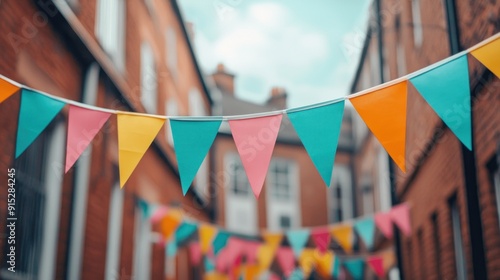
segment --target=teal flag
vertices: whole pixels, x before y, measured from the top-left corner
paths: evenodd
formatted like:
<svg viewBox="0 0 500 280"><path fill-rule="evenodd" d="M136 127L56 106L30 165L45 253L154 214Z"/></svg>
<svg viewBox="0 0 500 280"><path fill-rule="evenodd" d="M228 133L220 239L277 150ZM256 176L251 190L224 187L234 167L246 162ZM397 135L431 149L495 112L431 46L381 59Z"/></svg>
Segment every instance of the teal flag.
<svg viewBox="0 0 500 280"><path fill-rule="evenodd" d="M207 272L211 272L215 270L215 265L213 260L211 260L208 256L206 257L205 257L204 261L205 271Z"/></svg>
<svg viewBox="0 0 500 280"><path fill-rule="evenodd" d="M338 279L340 275L340 264L341 266L340 259L338 257L334 256L332 272L332 276L336 279Z"/></svg>
<svg viewBox="0 0 500 280"><path fill-rule="evenodd" d="M374 242L375 227L375 223L372 217L368 218L362 219L361 220L357 220L354 224L354 228L365 244L367 248L371 250L373 248Z"/></svg>
<svg viewBox="0 0 500 280"><path fill-rule="evenodd" d="M183 194L185 195L189 189L191 184L195 177L198 170L206 156L216 136L222 120L203 121L175 120L171 119L170 122L176 156L180 175Z"/></svg>
<svg viewBox="0 0 500 280"><path fill-rule="evenodd" d="M51 98L39 93L23 88L21 98L16 145L16 151L15 158L19 157L32 143L49 124L62 109L65 105L65 103Z"/></svg>
<svg viewBox="0 0 500 280"><path fill-rule="evenodd" d="M293 250L295 257L297 258L301 255L302 251L308 240L309 239L310 231L309 229L302 229L298 230L291 230L286 232L286 235L289 243Z"/></svg>
<svg viewBox="0 0 500 280"><path fill-rule="evenodd" d="M137 202L139 208L140 208L144 218L148 219L151 215L151 208L147 202L141 199L138 199Z"/></svg>
<svg viewBox="0 0 500 280"><path fill-rule="evenodd" d="M177 253L178 248L177 243L174 236L174 238L167 244L166 249L167 258L168 257L174 257Z"/></svg>
<svg viewBox="0 0 500 280"><path fill-rule="evenodd" d="M291 274L288 278L288 280L300 280L304 279L304 275L302 271L300 270L302 269L296 268Z"/></svg>
<svg viewBox="0 0 500 280"><path fill-rule="evenodd" d="M358 280L362 280L364 276L364 260L360 258L358 258L354 259L344 260L343 263L344 266L352 277L353 279Z"/></svg>
<svg viewBox="0 0 500 280"><path fill-rule="evenodd" d="M324 182L328 187L330 186L334 163L342 121L344 109L344 100L324 106L311 109L301 110L291 110L286 113L316 168L320 174Z"/></svg>
<svg viewBox="0 0 500 280"><path fill-rule="evenodd" d="M464 55L410 79L411 82L426 101L450 129L468 149L472 149L471 120L471 111L470 88L467 56Z"/></svg>
<svg viewBox="0 0 500 280"><path fill-rule="evenodd" d="M227 232L223 231L219 231L219 232L216 237L213 241L213 249L214 255L217 255L226 245L230 236L231 235Z"/></svg>
<svg viewBox="0 0 500 280"><path fill-rule="evenodd" d="M185 221L183 221L183 222L177 229L175 233L175 238L179 244L180 243L182 242L191 236L197 229L198 228L196 223L189 222Z"/></svg>

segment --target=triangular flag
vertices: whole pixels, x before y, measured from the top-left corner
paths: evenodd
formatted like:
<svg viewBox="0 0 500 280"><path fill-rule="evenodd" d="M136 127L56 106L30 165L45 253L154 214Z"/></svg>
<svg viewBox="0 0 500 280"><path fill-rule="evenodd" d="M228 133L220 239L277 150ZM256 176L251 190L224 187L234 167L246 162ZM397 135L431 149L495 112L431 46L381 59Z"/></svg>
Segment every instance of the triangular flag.
<svg viewBox="0 0 500 280"><path fill-rule="evenodd" d="M51 98L39 93L23 88L21 98L16 145L16 158L20 156L31 144L49 124L64 107L65 103Z"/></svg>
<svg viewBox="0 0 500 280"><path fill-rule="evenodd" d="M457 58L423 73L415 77L410 80L421 95L443 121L465 146L470 150L472 146L471 115L470 88L467 56L463 55Z"/></svg>
<svg viewBox="0 0 500 280"><path fill-rule="evenodd" d="M195 177L198 170L206 156L216 136L222 120L204 121L198 121L176 120L171 119L170 123L178 166L183 194L185 195Z"/></svg>
<svg viewBox="0 0 500 280"><path fill-rule="evenodd" d="M246 258L246 262L250 264L250 263L253 264L257 259L258 251L262 243L254 241L246 241L244 245L244 249L243 250Z"/></svg>
<svg viewBox="0 0 500 280"><path fill-rule="evenodd" d="M162 234L165 239L169 239L170 237L176 230L182 221L182 217L180 213L176 211L170 211L161 221L160 227L161 231Z"/></svg>
<svg viewBox="0 0 500 280"><path fill-rule="evenodd" d="M0 78L0 103L1 103L19 90L19 87L16 86Z"/></svg>
<svg viewBox="0 0 500 280"><path fill-rule="evenodd" d="M311 109L296 111L291 110L286 113L310 157L321 176L326 186L330 186L334 163L344 110L344 100L324 106Z"/></svg>
<svg viewBox="0 0 500 280"><path fill-rule="evenodd" d="M201 251L203 254L207 254L209 251L211 247L212 242L214 238L217 233L217 228L213 226L207 224L203 224L199 226L199 236Z"/></svg>
<svg viewBox="0 0 500 280"><path fill-rule="evenodd" d="M206 272L210 272L215 270L215 265L214 260L210 259L212 258L206 257L205 256L204 267L205 265L205 270Z"/></svg>
<svg viewBox="0 0 500 280"><path fill-rule="evenodd" d="M262 237L265 243L271 245L271 246L276 248L280 246L281 243L283 238L283 234L282 233L278 233L264 232L262 235Z"/></svg>
<svg viewBox="0 0 500 280"><path fill-rule="evenodd" d="M358 220L354 223L354 227L358 234L361 238L365 244L370 251L373 247L374 243L375 227L375 223L372 217L362 219Z"/></svg>
<svg viewBox="0 0 500 280"><path fill-rule="evenodd" d="M276 248L269 244L262 244L258 249L257 256L257 260L262 270L264 270L268 269L272 262L274 258L276 252Z"/></svg>
<svg viewBox="0 0 500 280"><path fill-rule="evenodd" d="M316 246L321 253L325 253L327 250L330 244L330 234L328 230L328 228L317 228L312 231L311 236Z"/></svg>
<svg viewBox="0 0 500 280"><path fill-rule="evenodd" d="M126 182L162 127L166 119L156 117L119 112L117 114L118 137L119 157L120 186L123 187Z"/></svg>
<svg viewBox="0 0 500 280"><path fill-rule="evenodd" d="M258 198L263 186L279 130L281 125L282 115L278 115L248 119L230 120L229 124L236 146L249 181L255 196Z"/></svg>
<svg viewBox="0 0 500 280"><path fill-rule="evenodd" d="M344 250L346 253L350 253L352 251L353 241L353 230L352 225L348 224L344 224L342 225L337 225L332 227L331 229L331 233L332 235L338 243Z"/></svg>
<svg viewBox="0 0 500 280"><path fill-rule="evenodd" d="M316 252L315 257L317 268L318 273L324 277L329 279L331 277L332 273L334 258L335 257L332 251L328 251L324 253L317 253Z"/></svg>
<svg viewBox="0 0 500 280"><path fill-rule="evenodd" d="M386 238L391 239L393 236L393 224L389 212L379 212L381 213L376 213L374 216L374 220L377 227Z"/></svg>
<svg viewBox="0 0 500 280"><path fill-rule="evenodd" d="M356 280L359 279L363 279L364 273L364 260L360 258L354 258L356 259L352 259L344 260L343 263L344 266L352 277L352 278Z"/></svg>
<svg viewBox="0 0 500 280"><path fill-rule="evenodd" d="M310 275L316 263L315 253L316 253L314 249L307 248L302 251L302 252L299 258L299 264L305 278L307 279Z"/></svg>
<svg viewBox="0 0 500 280"><path fill-rule="evenodd" d="M334 257L332 271L332 276L336 279L338 279L340 275L341 269L341 263L339 258L335 256Z"/></svg>
<svg viewBox="0 0 500 280"><path fill-rule="evenodd" d="M499 38L471 52L471 54L492 72L500 79L500 38Z"/></svg>
<svg viewBox="0 0 500 280"><path fill-rule="evenodd" d="M219 231L212 243L213 247L213 251L216 256L224 247L225 247L227 243L229 238L230 238L230 234L228 232L224 231Z"/></svg>
<svg viewBox="0 0 500 280"><path fill-rule="evenodd" d="M175 233L175 237L178 243L181 243L192 235L197 229L197 224L192 222L184 221L182 223L177 229Z"/></svg>
<svg viewBox="0 0 500 280"><path fill-rule="evenodd" d="M302 269L297 268L295 269L294 269L288 279L289 280L299 280L307 278L306 274L305 273L300 270Z"/></svg>
<svg viewBox="0 0 500 280"><path fill-rule="evenodd" d="M295 267L295 259L293 251L289 248L282 247L277 250L277 260L279 264L284 275L287 277L292 273Z"/></svg>
<svg viewBox="0 0 500 280"><path fill-rule="evenodd" d="M142 213L143 217L146 219L150 218L151 213L152 209L147 202L139 198L138 200L137 198L137 204Z"/></svg>
<svg viewBox="0 0 500 280"><path fill-rule="evenodd" d="M261 270L259 266L257 265L247 265L243 280L244 279L259 279L258 277L261 272Z"/></svg>
<svg viewBox="0 0 500 280"><path fill-rule="evenodd" d="M197 266L200 264L201 258L202 257L200 245L198 242L191 242L188 247L190 259L192 265Z"/></svg>
<svg viewBox="0 0 500 280"><path fill-rule="evenodd" d="M151 222L154 224L158 223L168 212L168 208L163 206L158 206L153 212L150 218Z"/></svg>
<svg viewBox="0 0 500 280"><path fill-rule="evenodd" d="M110 113L92 110L76 106L70 105L68 119L68 128L66 150L65 172L67 172L74 164L106 122L111 115Z"/></svg>
<svg viewBox="0 0 500 280"><path fill-rule="evenodd" d="M301 254L301 253L309 238L310 233L310 229L301 229L297 230L290 230L286 232L287 238L290 244L297 259Z"/></svg>
<svg viewBox="0 0 500 280"><path fill-rule="evenodd" d="M177 243L174 237L167 245L166 248L166 253L167 257L174 257L177 253L178 248Z"/></svg>
<svg viewBox="0 0 500 280"><path fill-rule="evenodd" d="M368 127L401 170L405 172L406 127L407 89L407 82L405 81L356 97L350 99L351 103Z"/></svg>
<svg viewBox="0 0 500 280"><path fill-rule="evenodd" d="M374 271L377 276L381 278L385 276L385 272L383 262L383 258L379 256L369 256L366 261L369 267Z"/></svg>
<svg viewBox="0 0 500 280"><path fill-rule="evenodd" d="M411 235L410 214L410 210L408 205L406 204L399 204L401 205L394 206L390 211L390 215L392 220L406 236L410 236Z"/></svg>

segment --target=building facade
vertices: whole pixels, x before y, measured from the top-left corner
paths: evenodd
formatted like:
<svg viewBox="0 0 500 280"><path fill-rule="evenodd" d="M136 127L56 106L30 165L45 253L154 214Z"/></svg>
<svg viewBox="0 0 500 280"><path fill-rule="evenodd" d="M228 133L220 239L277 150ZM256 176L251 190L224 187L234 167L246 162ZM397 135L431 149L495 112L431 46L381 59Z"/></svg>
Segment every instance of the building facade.
<svg viewBox="0 0 500 280"><path fill-rule="evenodd" d="M191 216L201 221L209 221L205 194L208 187L208 162L202 167L191 191L184 197L181 190L175 157L168 125L162 129L122 190L119 186L116 118L111 118L73 168L64 175L64 161L68 111L64 109L38 138L18 159L14 159L15 140L20 94L16 94L0 104L1 118L1 169L15 168L17 221L16 274L7 271L6 257L8 232L6 227L7 189L3 187L0 196L1 236L0 240L1 262L0 279L187 279L192 276L186 249L180 249L177 259L165 259L165 248L154 243L158 238L153 231L149 220L143 217L136 201L141 200L154 204L179 205ZM0 25L4 33L0 38L1 59L0 74L33 88L62 97L101 107L126 111L167 115L207 115L211 113L211 101L190 44L190 31L185 29L181 13L175 1L87 0L24 1L1 1L0 6ZM7 173L3 172L0 179L7 182Z"/></svg>
<svg viewBox="0 0 500 280"><path fill-rule="evenodd" d="M500 81L476 60L469 55L469 65L472 107L473 152L468 151L444 124L412 86L408 87L408 99L406 151L407 171L405 175L398 169L392 169L392 179L397 201L411 204L412 237L402 237L400 242L402 269L404 279L495 279L500 277L499 255L500 251L498 156L500 143L500 115L498 111L500 104L498 92ZM353 92L401 77L470 47L500 31L500 4L496 1L482 1L378 0L373 2L371 17L359 67L352 88ZM465 107L452 109L454 114L468 114L469 110Z"/></svg>

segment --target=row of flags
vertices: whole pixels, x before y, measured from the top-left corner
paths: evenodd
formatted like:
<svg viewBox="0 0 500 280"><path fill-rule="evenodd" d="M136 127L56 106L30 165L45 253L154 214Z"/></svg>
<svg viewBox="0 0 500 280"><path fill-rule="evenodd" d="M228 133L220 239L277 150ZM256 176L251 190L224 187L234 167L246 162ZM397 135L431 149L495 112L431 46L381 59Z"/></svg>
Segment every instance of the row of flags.
<svg viewBox="0 0 500 280"><path fill-rule="evenodd" d="M470 97L468 63L467 54L463 54L444 63L439 63L425 71L399 82L365 94L348 98L353 106L399 167L405 172L406 123L407 89L409 81L413 85L464 145L471 149L472 145L470 113L459 114L452 111L456 106L463 107L465 112L470 112ZM120 184L123 186L168 118L163 116L94 109L71 102L69 111L66 162L65 168L67 172L113 113L117 116L119 154ZM343 113L345 98L327 104L287 110L286 113L326 185L330 184ZM243 119L228 119L232 134L253 192L257 198L262 188L281 123L282 114ZM187 192L201 164L213 142L223 119L181 119L169 118L179 169L183 194ZM61 99L26 88L21 89L21 102L16 147L17 158L37 137L66 104ZM496 39L470 53L498 76L498 53L500 49L500 40ZM21 88L5 80L0 80L0 103Z"/></svg>
<svg viewBox="0 0 500 280"><path fill-rule="evenodd" d="M0 102L17 92L21 91L21 100L15 154L16 158L22 154L65 106L69 104L68 127L65 170L67 172L111 116L116 114L118 130L118 139L120 184L122 188L168 118L173 138L183 194L187 193L218 132L221 122L227 121L253 192L257 198L262 189L278 134L283 114L287 115L326 186L330 185L345 103L348 99L364 121L401 170L405 172L407 91L410 82L449 128L467 148L472 149L470 86L469 81L468 52L499 77L500 73L500 36L498 34L474 48L404 77L372 89L337 100L305 107L286 110L263 116L218 117L198 118L184 117L180 118L118 111L90 106L30 89L7 79L0 79Z"/></svg>
<svg viewBox="0 0 500 280"><path fill-rule="evenodd" d="M175 257L179 247L184 246L188 247L191 260L193 265L201 265L202 259L205 266L205 271L223 275L242 274L241 267L260 274L269 270L275 259L283 275L290 277L296 269L300 269L301 273L308 275L312 272L313 268L320 274L338 277L342 266L356 279L362 279L365 265L371 267L375 274L381 277L385 275L387 267L383 262L383 257L380 252L375 251L375 239L377 230L386 238L390 240L393 236L393 226L397 226L405 236L411 236L410 207L406 203L395 206L388 211L339 223L317 227L293 229L276 232L264 231L258 235L252 236L247 236L229 231L212 224L196 222L192 220L180 209L149 205L143 201L139 201L146 216L158 230L161 236L160 243L166 244L166 257ZM363 241L365 250L354 250L357 240ZM332 239L340 246L341 250L331 248ZM361 251L366 255L359 255ZM257 279L252 277L244 279Z"/></svg>

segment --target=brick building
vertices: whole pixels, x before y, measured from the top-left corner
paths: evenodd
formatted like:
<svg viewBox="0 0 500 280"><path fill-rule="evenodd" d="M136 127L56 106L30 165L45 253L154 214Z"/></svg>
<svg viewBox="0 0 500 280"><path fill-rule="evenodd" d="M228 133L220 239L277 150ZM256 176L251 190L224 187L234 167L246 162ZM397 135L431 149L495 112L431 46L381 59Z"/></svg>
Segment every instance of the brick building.
<svg viewBox="0 0 500 280"><path fill-rule="evenodd" d="M1 169L16 168L17 229L16 274L8 272L5 257L7 251L6 238L8 233L6 229L7 187L0 192L0 223L1 279L163 279L187 279L192 272L188 265L186 250L180 249L177 259L165 259L165 248L154 244L150 222L144 218L137 204L138 199L160 204L179 204L193 217L202 221L208 221L207 211L200 211L208 185L208 164L204 165L191 190L184 198L180 187L176 162L168 127L162 129L122 190L118 184L118 164L116 126L116 118L112 117L95 139L89 149L68 173L64 174L67 108L62 111L50 125L18 159L14 161L14 151L20 93L0 104ZM27 86L59 96L106 108L166 115L205 115L211 113L211 100L190 45L190 31L185 29L179 9L175 1L146 0L92 0L88 1L70 0L0 1L0 24L3 34L0 38L0 73ZM7 182L7 173L2 171L1 180Z"/></svg>
<svg viewBox="0 0 500 280"><path fill-rule="evenodd" d="M468 151L445 125L417 92L413 86L409 86L408 99L406 153L407 169L406 175L392 168L392 182L396 192L396 200L408 202L412 208L413 235L409 238L402 237L400 243L403 276L408 279L498 279L500 275L500 211L499 157L500 151L500 101L498 93L500 81L476 60L469 55L472 112L473 152ZM474 45L500 31L500 1L473 1L449 0L443 1L421 0L375 0L372 6L372 15L369 25L360 63L352 88L353 92L391 80L415 71ZM456 115L469 112L463 108L454 108Z"/></svg>

